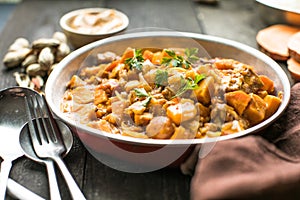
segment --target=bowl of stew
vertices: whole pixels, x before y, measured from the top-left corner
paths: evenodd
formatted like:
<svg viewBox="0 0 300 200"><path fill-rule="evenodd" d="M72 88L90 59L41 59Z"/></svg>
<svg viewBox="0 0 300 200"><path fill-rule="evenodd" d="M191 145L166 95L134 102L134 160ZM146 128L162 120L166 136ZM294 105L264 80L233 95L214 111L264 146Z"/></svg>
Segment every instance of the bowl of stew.
<svg viewBox="0 0 300 200"><path fill-rule="evenodd" d="M51 74L46 84L45 92L48 103L55 115L70 126L88 150L100 161L116 169L131 172L139 172L152 171L166 166L177 165L185 159L196 145L203 146L207 144L213 146L216 142L235 138L259 132L275 121L283 112L288 104L290 96L290 83L283 69L269 57L255 49L234 41L212 36L192 33L167 31L155 31L120 35L97 41L82 47L68 55Z"/></svg>

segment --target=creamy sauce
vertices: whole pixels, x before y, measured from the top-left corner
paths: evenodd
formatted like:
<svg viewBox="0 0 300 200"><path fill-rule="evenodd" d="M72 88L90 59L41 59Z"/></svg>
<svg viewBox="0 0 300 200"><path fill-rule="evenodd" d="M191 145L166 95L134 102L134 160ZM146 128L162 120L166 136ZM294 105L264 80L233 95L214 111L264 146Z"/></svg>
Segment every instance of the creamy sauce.
<svg viewBox="0 0 300 200"><path fill-rule="evenodd" d="M124 23L121 16L114 10L113 9L109 9L101 12L91 12L81 13L72 18L70 22L70 27L81 33L88 34L105 34L114 32L118 30L123 24Z"/></svg>

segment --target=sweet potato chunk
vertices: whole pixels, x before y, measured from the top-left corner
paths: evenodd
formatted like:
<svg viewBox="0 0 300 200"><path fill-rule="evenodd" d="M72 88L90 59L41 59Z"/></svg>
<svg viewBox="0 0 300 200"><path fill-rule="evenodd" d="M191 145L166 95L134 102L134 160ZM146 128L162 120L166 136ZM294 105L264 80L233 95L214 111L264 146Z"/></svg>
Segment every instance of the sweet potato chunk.
<svg viewBox="0 0 300 200"><path fill-rule="evenodd" d="M265 101L262 98L255 94L250 94L251 98L251 100L248 106L245 110L243 114L244 117L249 121L251 125L255 125L264 120L267 107L267 105Z"/></svg>
<svg viewBox="0 0 300 200"><path fill-rule="evenodd" d="M208 105L210 103L211 99L211 93L212 89L214 86L214 81L212 77L207 77L199 83L199 88L195 89L194 92L199 102L200 102L205 105Z"/></svg>
<svg viewBox="0 0 300 200"><path fill-rule="evenodd" d="M123 54L120 60L120 63L124 63L126 60L126 59L134 57L134 55L135 49L128 47Z"/></svg>
<svg viewBox="0 0 300 200"><path fill-rule="evenodd" d="M196 106L194 105L193 101L189 100L183 100L179 103L174 105L169 106L167 109L167 115L176 125L180 125L181 123L182 122L187 121L192 119L196 116L197 112Z"/></svg>
<svg viewBox="0 0 300 200"><path fill-rule="evenodd" d="M251 97L246 93L240 90L241 91L236 91L230 92L225 94L225 98L228 104L234 108L239 115L243 115L242 114L248 105L251 100Z"/></svg>
<svg viewBox="0 0 300 200"><path fill-rule="evenodd" d="M265 101L267 105L266 110L265 118L267 118L274 114L277 110L279 106L281 103L281 99L275 96L271 95L267 95L263 100Z"/></svg>
<svg viewBox="0 0 300 200"><path fill-rule="evenodd" d="M154 117L147 126L146 129L146 135L151 138L161 139L165 139L170 138L173 133L174 133L174 129L173 125L171 121L168 117L162 116L156 116L158 117Z"/></svg>
<svg viewBox="0 0 300 200"><path fill-rule="evenodd" d="M151 62L154 64L160 65L162 60L163 55L162 52L158 51L160 52L156 52L153 54Z"/></svg>
<svg viewBox="0 0 300 200"><path fill-rule="evenodd" d="M264 85L262 89L267 91L269 95L270 94L274 92L274 82L268 77L264 75L261 75L259 76Z"/></svg>
<svg viewBox="0 0 300 200"><path fill-rule="evenodd" d="M143 53L143 57L146 61L147 59L151 61L153 57L154 52L153 54L153 52L149 50L145 50Z"/></svg>

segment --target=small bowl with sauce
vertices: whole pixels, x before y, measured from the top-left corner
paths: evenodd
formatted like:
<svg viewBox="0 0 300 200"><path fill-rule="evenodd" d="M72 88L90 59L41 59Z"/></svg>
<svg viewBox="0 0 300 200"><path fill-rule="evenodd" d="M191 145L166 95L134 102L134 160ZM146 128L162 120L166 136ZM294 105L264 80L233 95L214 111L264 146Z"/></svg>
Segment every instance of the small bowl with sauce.
<svg viewBox="0 0 300 200"><path fill-rule="evenodd" d="M85 9L74 10L63 15L60 20L59 23L63 31L66 35L71 45L75 48L79 48L85 45L90 43L110 36L121 32L126 29L129 23L128 17L123 13L119 11L114 9L102 8L83 8Z"/></svg>

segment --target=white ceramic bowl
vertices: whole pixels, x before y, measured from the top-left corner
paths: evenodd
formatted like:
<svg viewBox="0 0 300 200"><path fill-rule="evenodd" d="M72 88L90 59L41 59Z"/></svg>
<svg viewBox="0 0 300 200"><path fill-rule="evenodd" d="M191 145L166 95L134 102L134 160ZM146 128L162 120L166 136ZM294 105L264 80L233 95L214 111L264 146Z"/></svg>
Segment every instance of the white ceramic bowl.
<svg viewBox="0 0 300 200"><path fill-rule="evenodd" d="M60 26L67 37L69 42L74 48L78 48L87 44L113 35L122 31L127 28L129 24L129 20L127 16L123 13L119 11L114 9L102 8L86 8L82 9L74 10L70 12L69 12L62 16L59 22ZM97 14L102 13L105 11L113 11L114 13L115 18L118 18L122 23L121 25L113 29L106 32L95 32L85 31L82 29L75 29L75 28L71 26L71 24L75 17L80 15L81 16L85 14ZM115 19L112 16L111 20Z"/></svg>
<svg viewBox="0 0 300 200"><path fill-rule="evenodd" d="M52 110L58 117L71 126L83 143L92 153L96 157L103 162L113 165L108 159L114 159L114 163L121 161L131 162L140 164L142 163L149 171L158 166L166 166L172 163L176 160L177 164L181 162L192 147L198 144L212 144L219 141L235 138L258 132L274 122L282 113L288 104L290 97L290 84L287 76L280 66L274 61L266 55L255 49L237 42L212 36L191 33L175 32L141 32L110 37L87 45L73 52L64 59L51 74L47 81L45 91L47 100ZM248 64L253 65L258 73L267 75L273 80L277 91L283 91L283 96L282 103L274 115L259 124L241 132L216 138L167 140L151 139L143 139L128 137L117 134L113 134L97 130L78 124L70 119L60 111L60 106L65 90L65 86L72 76L81 66L91 66L94 62L93 57L100 52L112 51L120 55L127 47L140 48L161 48L174 47L185 48L196 46L202 46L204 56L219 57L232 58ZM127 169L121 169L131 171L133 168ZM117 163L114 167L118 167ZM141 169L137 167L135 170Z"/></svg>

